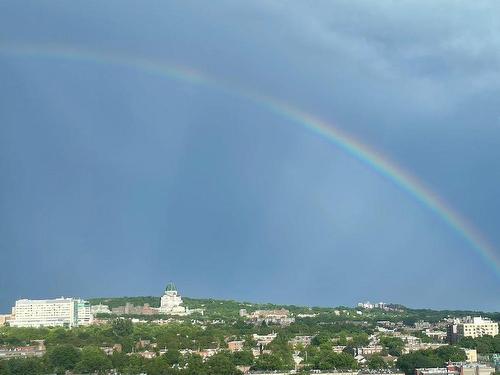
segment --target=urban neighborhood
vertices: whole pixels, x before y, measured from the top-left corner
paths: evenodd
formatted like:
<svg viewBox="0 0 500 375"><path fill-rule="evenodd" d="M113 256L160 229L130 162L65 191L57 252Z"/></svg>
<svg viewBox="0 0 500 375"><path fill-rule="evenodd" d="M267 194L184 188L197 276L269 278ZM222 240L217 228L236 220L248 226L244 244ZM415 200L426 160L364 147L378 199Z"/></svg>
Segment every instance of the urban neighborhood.
<svg viewBox="0 0 500 375"><path fill-rule="evenodd" d="M0 374L197 374L351 374L462 375L491 375L500 370L500 356L499 313L477 313L465 311L440 311L412 309L397 304L361 302L352 307L309 307L289 305L257 304L224 300L183 298L173 283L168 283L160 297L81 298L65 297L49 299L19 299L14 303L11 311L0 316Z"/></svg>

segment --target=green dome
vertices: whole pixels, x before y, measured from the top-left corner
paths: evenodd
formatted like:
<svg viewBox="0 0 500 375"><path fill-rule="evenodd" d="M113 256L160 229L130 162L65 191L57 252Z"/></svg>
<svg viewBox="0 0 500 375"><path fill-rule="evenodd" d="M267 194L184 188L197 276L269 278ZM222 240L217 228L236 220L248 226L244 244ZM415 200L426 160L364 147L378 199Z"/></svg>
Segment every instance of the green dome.
<svg viewBox="0 0 500 375"><path fill-rule="evenodd" d="M166 291L177 291L177 290L174 283L173 282L169 282L166 287Z"/></svg>

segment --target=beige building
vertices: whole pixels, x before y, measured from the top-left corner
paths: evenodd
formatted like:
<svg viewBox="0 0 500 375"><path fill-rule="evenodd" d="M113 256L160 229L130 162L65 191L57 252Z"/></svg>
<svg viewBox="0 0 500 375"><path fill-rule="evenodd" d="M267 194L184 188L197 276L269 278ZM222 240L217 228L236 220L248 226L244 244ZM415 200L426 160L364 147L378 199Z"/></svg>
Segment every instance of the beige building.
<svg viewBox="0 0 500 375"><path fill-rule="evenodd" d="M6 324L6 322L12 319L14 317L10 314L0 314L0 326Z"/></svg>
<svg viewBox="0 0 500 375"><path fill-rule="evenodd" d="M460 367L460 375L490 375L494 374L495 370L494 368L486 365L480 364L466 364L466 365Z"/></svg>
<svg viewBox="0 0 500 375"><path fill-rule="evenodd" d="M462 349L465 351L466 357L466 362L471 363L476 363L478 360L477 353L476 349Z"/></svg>
<svg viewBox="0 0 500 375"><path fill-rule="evenodd" d="M470 337L474 338L483 336L487 335L491 336L495 336L499 334L499 328L498 323L494 322L487 318L477 317L467 317L463 319L455 321L454 323L448 326L447 334L447 338L450 343L457 343L461 338L466 337Z"/></svg>

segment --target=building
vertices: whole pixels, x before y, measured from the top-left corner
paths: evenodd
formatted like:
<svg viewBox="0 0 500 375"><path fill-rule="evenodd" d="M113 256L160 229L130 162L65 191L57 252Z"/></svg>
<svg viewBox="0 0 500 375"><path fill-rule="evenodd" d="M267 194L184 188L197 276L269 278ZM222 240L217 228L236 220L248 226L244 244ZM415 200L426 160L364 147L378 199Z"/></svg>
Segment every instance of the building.
<svg viewBox="0 0 500 375"><path fill-rule="evenodd" d="M228 350L232 352L244 350L243 349L245 341L243 340L234 340L232 341L227 342L228 348Z"/></svg>
<svg viewBox="0 0 500 375"><path fill-rule="evenodd" d="M381 345L369 345L369 346L358 348L358 354L360 354L364 356L371 355L382 352L384 349L385 348Z"/></svg>
<svg viewBox="0 0 500 375"><path fill-rule="evenodd" d="M469 363L471 364L466 364L461 366L460 369L460 375L490 375L495 373L495 369L494 368L487 365L474 363Z"/></svg>
<svg viewBox="0 0 500 375"><path fill-rule="evenodd" d="M172 282L167 285L164 294L161 298L161 301L159 311L160 313L174 315L187 315L191 313L183 305L182 307L183 302L181 296L179 295L175 286Z"/></svg>
<svg viewBox="0 0 500 375"><path fill-rule="evenodd" d="M375 308L386 309L387 305L386 303L382 302L376 303L372 303L368 301L366 302L359 302L357 305L357 307L365 309L373 309Z"/></svg>
<svg viewBox="0 0 500 375"><path fill-rule="evenodd" d="M443 331L437 331L430 329L426 329L424 332L427 336L433 339L438 341L443 342L446 340L447 336L447 332Z"/></svg>
<svg viewBox="0 0 500 375"><path fill-rule="evenodd" d="M494 322L487 318L477 317L467 317L460 320L456 320L447 326L447 339L450 344L454 344L464 337L470 337L474 338L487 335L491 336L495 336L499 334L499 328L498 323Z"/></svg>
<svg viewBox="0 0 500 375"><path fill-rule="evenodd" d="M295 321L295 318L289 316L290 314L288 310L284 309L278 309L276 310L257 310L248 315L248 321L255 324L260 324L264 322L267 324L275 324L283 326L289 325Z"/></svg>
<svg viewBox="0 0 500 375"><path fill-rule="evenodd" d="M290 340L289 339L289 344L293 346L291 347L296 347L297 345L301 345L304 347L309 346L311 343L313 336L295 336L295 337Z"/></svg>
<svg viewBox="0 0 500 375"><path fill-rule="evenodd" d="M110 310L108 305L104 305L101 304L97 305L92 305L91 307L91 311L94 316L95 316L98 314L111 314L111 310Z"/></svg>
<svg viewBox="0 0 500 375"><path fill-rule="evenodd" d="M415 375L460 375L460 368L457 366L450 364L446 367L434 368L416 368L415 371Z"/></svg>
<svg viewBox="0 0 500 375"><path fill-rule="evenodd" d="M33 340L30 345L26 346L6 347L0 347L0 359L20 358L31 357L42 357L46 353L46 349L44 344L44 340Z"/></svg>
<svg viewBox="0 0 500 375"><path fill-rule="evenodd" d="M264 345L264 346L272 342L277 336L277 334L273 332L273 333L266 335L253 334L253 338L257 343L259 345Z"/></svg>
<svg viewBox="0 0 500 375"><path fill-rule="evenodd" d="M0 314L0 326L3 325L4 325L12 319L14 317L10 314Z"/></svg>
<svg viewBox="0 0 500 375"><path fill-rule="evenodd" d="M77 303L77 313L78 325L81 326L88 325L92 324L93 320L93 315L91 310L91 306L89 302L78 298Z"/></svg>
<svg viewBox="0 0 500 375"><path fill-rule="evenodd" d="M447 367L439 368L419 368L415 369L415 375L490 375L496 372L494 368L486 365L474 363L463 364L449 363Z"/></svg>
<svg viewBox="0 0 500 375"><path fill-rule="evenodd" d="M78 299L61 297L56 299L36 300L23 299L16 301L13 311L14 319L10 321L11 326L18 327L48 327L61 326L70 328L76 326L90 324L92 318L90 306L87 301Z"/></svg>
<svg viewBox="0 0 500 375"><path fill-rule="evenodd" d="M463 348L464 352L465 350L466 358L466 362L469 363L476 363L478 360L477 354L477 350L475 349L471 349Z"/></svg>
<svg viewBox="0 0 500 375"><path fill-rule="evenodd" d="M159 309L152 307L147 303L142 306L136 306L131 303L127 302L124 306L120 306L113 308L111 312L118 315L154 315L159 313Z"/></svg>

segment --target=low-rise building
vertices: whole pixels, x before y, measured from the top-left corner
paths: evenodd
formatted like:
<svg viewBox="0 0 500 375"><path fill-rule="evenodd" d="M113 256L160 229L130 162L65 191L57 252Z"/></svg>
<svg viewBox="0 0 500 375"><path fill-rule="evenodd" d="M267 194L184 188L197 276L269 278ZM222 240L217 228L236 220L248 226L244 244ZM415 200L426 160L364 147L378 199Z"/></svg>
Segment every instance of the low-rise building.
<svg viewBox="0 0 500 375"><path fill-rule="evenodd" d="M369 346L358 348L358 354L360 354L364 356L371 355L373 354L382 352L384 349L385 348L381 345L369 345Z"/></svg>
<svg viewBox="0 0 500 375"><path fill-rule="evenodd" d="M478 361L477 350L475 349L471 349L465 348L463 349L466 355L466 362L471 363L475 363Z"/></svg>
<svg viewBox="0 0 500 375"><path fill-rule="evenodd" d="M253 338L257 343L259 345L264 345L264 346L272 342L277 336L277 334L275 333L270 333L272 334L264 335L253 334Z"/></svg>
<svg viewBox="0 0 500 375"><path fill-rule="evenodd" d="M12 319L13 319L13 315L11 314L0 314L0 326L3 325L4 325Z"/></svg>
<svg viewBox="0 0 500 375"><path fill-rule="evenodd" d="M228 348L231 352L239 351L243 350L243 348L245 341L243 340L232 340L234 341L229 341L227 342Z"/></svg>
<svg viewBox="0 0 500 375"><path fill-rule="evenodd" d="M31 357L42 357L46 353L46 349L44 344L44 340L33 340L29 346L0 347L0 359L20 358Z"/></svg>
<svg viewBox="0 0 500 375"><path fill-rule="evenodd" d="M484 364L473 363L469 363L469 364L462 365L460 369L460 375L490 375L495 373L495 368L489 366Z"/></svg>
<svg viewBox="0 0 500 375"><path fill-rule="evenodd" d="M438 368L419 368L415 369L415 375L491 375L495 372L494 368L483 364L473 363L461 364L463 363L449 363L446 367Z"/></svg>
<svg viewBox="0 0 500 375"><path fill-rule="evenodd" d="M293 346L294 347L298 345L306 346L310 345L312 340L313 336L295 336L295 337L290 340L289 339L289 344Z"/></svg>

